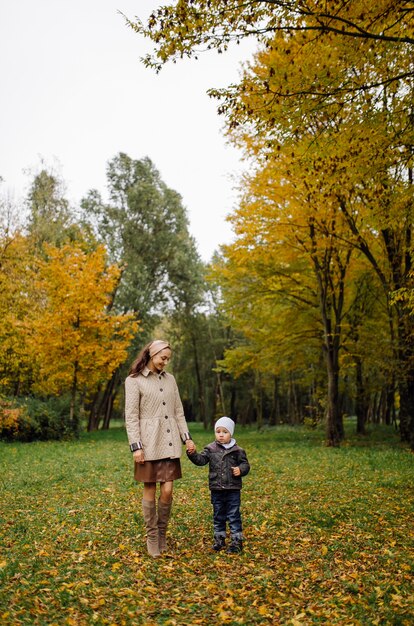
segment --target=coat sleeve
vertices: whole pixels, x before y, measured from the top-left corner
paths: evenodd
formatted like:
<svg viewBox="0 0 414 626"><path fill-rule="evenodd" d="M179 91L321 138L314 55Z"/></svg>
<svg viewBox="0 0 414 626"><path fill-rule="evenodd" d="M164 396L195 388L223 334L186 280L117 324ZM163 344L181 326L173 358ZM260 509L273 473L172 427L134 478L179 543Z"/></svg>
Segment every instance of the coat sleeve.
<svg viewBox="0 0 414 626"><path fill-rule="evenodd" d="M210 454L208 449L204 447L204 449L201 453L196 452L192 454L190 454L187 450L187 455L190 461L194 464L198 466L203 466L209 463L210 459Z"/></svg>
<svg viewBox="0 0 414 626"><path fill-rule="evenodd" d="M138 448L142 447L141 439L140 418L140 394L138 382L135 378L127 377L125 381L125 420L128 439L130 446L136 444Z"/></svg>
<svg viewBox="0 0 414 626"><path fill-rule="evenodd" d="M250 469L250 465L248 461L247 456L244 450L240 448L239 457L239 462L238 467L240 468L241 476L245 476L249 473Z"/></svg>
<svg viewBox="0 0 414 626"><path fill-rule="evenodd" d="M184 442L191 438L186 420L185 418L184 411L177 384L174 377L173 379L174 393L174 416L179 430L180 436L183 442Z"/></svg>

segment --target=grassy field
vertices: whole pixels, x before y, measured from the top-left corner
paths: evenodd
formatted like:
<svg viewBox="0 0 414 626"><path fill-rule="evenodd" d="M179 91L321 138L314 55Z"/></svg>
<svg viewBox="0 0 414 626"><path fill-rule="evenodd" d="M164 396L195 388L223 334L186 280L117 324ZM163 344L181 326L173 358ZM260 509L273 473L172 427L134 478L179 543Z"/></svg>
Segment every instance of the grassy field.
<svg viewBox="0 0 414 626"><path fill-rule="evenodd" d="M240 556L211 552L211 508L207 483L207 468L197 468L183 457L183 479L176 484L172 522L169 529L172 550L162 559L151 559L146 555L144 530L140 510L141 488L132 481L131 457L123 428L82 436L78 442L62 443L0 444L0 624L5 625L160 625L267 624L414 625L414 456L398 443L398 438L392 429L373 432L367 440L350 435L341 449L325 448L322 431L279 427L258 432L252 429L236 429L237 440L246 450L253 470L244 480L242 507L246 548ZM191 431L199 449L213 437L194 424Z"/></svg>

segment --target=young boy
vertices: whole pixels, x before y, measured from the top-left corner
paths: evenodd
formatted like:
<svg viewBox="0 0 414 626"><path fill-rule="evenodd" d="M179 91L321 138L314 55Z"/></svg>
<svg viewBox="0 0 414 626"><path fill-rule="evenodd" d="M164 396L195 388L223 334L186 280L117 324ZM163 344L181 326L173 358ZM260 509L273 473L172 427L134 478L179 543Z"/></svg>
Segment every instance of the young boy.
<svg viewBox="0 0 414 626"><path fill-rule="evenodd" d="M226 529L226 522L228 521L231 534L231 543L227 549L227 553L237 553L242 551L242 523L240 511L240 493L242 486L242 476L246 476L250 470L250 466L245 451L237 445L233 437L235 425L234 421L227 417L222 417L215 423L215 441L207 445L202 452L198 453L195 449L187 452L188 457L193 464L200 466L209 465L209 486L211 493L211 500L213 507L213 517L214 539L213 550L218 551L225 549Z"/></svg>

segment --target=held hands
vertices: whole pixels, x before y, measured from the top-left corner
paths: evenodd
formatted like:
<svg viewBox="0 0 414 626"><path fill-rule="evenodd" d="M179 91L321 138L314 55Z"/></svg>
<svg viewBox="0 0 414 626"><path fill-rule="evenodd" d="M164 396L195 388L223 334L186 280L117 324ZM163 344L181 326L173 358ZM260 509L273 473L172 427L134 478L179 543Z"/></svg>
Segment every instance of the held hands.
<svg viewBox="0 0 414 626"><path fill-rule="evenodd" d="M186 450L191 454L195 453L196 451L196 447L193 441L189 439L185 442L186 448Z"/></svg>
<svg viewBox="0 0 414 626"><path fill-rule="evenodd" d="M144 464L145 460L144 456L144 452L143 449L138 450L134 451L133 456L135 462L139 464Z"/></svg>
<svg viewBox="0 0 414 626"><path fill-rule="evenodd" d="M138 450L134 451L133 456L135 462L139 464L144 464L145 460L144 453L143 449ZM188 439L185 443L187 451L191 454L195 452L196 448L193 441Z"/></svg>
<svg viewBox="0 0 414 626"><path fill-rule="evenodd" d="M240 468L238 467L232 467L232 472L234 476L240 476L241 474Z"/></svg>

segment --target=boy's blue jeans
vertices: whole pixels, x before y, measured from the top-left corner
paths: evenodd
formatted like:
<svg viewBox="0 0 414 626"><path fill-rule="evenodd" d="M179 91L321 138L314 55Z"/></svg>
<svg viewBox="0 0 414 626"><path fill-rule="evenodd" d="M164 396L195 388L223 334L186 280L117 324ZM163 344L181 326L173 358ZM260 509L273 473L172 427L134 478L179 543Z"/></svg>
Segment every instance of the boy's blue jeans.
<svg viewBox="0 0 414 626"><path fill-rule="evenodd" d="M211 500L213 507L213 521L214 535L226 537L226 522L228 521L232 538L242 539L242 525L240 509L241 495L239 490L211 490Z"/></svg>

